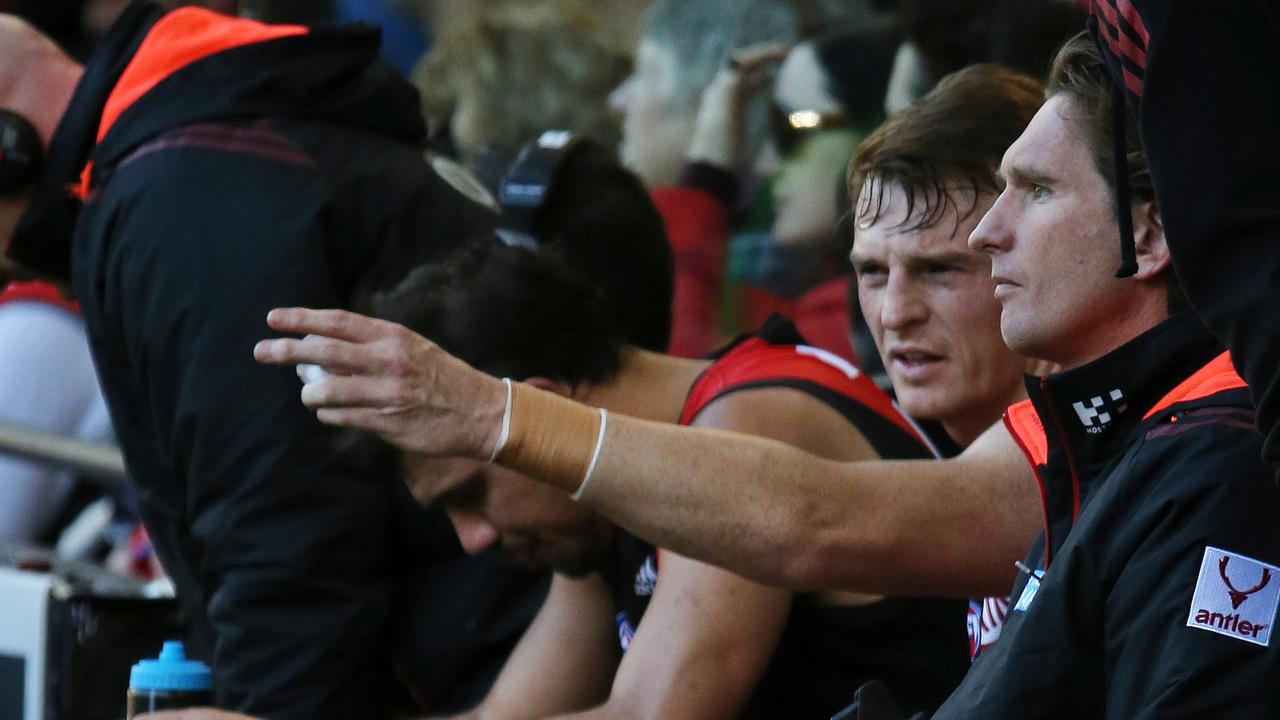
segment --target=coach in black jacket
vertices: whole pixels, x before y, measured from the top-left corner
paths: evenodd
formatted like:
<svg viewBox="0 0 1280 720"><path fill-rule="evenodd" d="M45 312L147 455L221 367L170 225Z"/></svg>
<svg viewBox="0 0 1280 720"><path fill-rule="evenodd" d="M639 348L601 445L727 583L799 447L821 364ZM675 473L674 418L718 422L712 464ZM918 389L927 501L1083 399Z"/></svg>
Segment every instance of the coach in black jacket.
<svg viewBox="0 0 1280 720"><path fill-rule="evenodd" d="M39 88L51 102L18 107L34 120L48 149L44 172L33 187L14 197L26 210L7 250L10 258L44 275L72 280L89 332L100 378L153 541L186 612L210 643L219 704L276 718L370 718L383 716L393 680L392 655L420 694L438 700L442 689L503 660L501 648L519 636L522 622L497 606L526 592L525 577L470 559L463 619L487 618L480 629L450 618L447 597L427 592L434 576L462 582L451 569L448 526L433 526L395 475L344 449L345 434L323 426L297 402L298 383L291 370L262 368L249 355L268 309L284 303L349 308L371 291L390 287L409 269L492 227L492 213L454 189L426 164L416 92L375 60L378 41L374 30L270 26L190 8L164 15L149 4L134 4L105 38L67 101L51 82ZM56 61L62 74L76 72L36 37L20 61L23 73ZM30 98L16 92L0 106L19 105Z"/></svg>
<svg viewBox="0 0 1280 720"><path fill-rule="evenodd" d="M971 237L970 244L992 254L1005 339L1033 355L1055 359L1070 369L1028 382L1029 399L1009 410L1005 423L1034 469L1042 497L1046 526L1022 566L999 642L983 654L935 718L1126 718L1193 717L1270 718L1280 713L1280 642L1273 635L1280 595L1280 495L1261 456L1262 440L1245 387L1220 342L1187 310L1161 321L1160 303L1177 306L1177 288L1139 151L1129 154L1138 271L1132 278L1109 278L1101 266L1119 261L1112 232L1081 233L1067 249L1044 247L1045 221L1069 227L1107 229L1097 175L1110 169L1102 157L1085 158L1092 181L1083 183L1064 153L1073 148L1106 147L1096 130L1111 120L1111 95L1102 58L1083 35L1066 46L1050 78L1050 100L1004 157L1008 187ZM1056 257L1064 288L1056 296L1040 281ZM1110 318L1096 313L1128 285L1130 302L1109 307ZM1074 296L1074 306L1054 301Z"/></svg>

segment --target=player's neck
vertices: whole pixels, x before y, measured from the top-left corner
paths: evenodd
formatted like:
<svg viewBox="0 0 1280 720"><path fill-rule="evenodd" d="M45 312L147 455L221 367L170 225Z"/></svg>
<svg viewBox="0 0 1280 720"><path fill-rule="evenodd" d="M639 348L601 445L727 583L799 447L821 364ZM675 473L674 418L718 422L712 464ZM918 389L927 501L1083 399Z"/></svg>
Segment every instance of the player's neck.
<svg viewBox="0 0 1280 720"><path fill-rule="evenodd" d="M611 380L589 386L578 399L582 402L639 418L662 422L676 422L679 418L689 391L696 379L711 362L707 360L678 358L627 346L622 353L620 370Z"/></svg>

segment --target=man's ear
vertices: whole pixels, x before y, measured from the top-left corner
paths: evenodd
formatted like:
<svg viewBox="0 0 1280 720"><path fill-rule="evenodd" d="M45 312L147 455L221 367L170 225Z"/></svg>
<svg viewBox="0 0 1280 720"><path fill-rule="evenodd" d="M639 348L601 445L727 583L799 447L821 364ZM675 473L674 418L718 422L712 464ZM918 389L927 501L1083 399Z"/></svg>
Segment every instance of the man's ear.
<svg viewBox="0 0 1280 720"><path fill-rule="evenodd" d="M540 376L535 376L523 380L524 383L545 391L551 392L564 397L571 398L573 395L573 387L567 383Z"/></svg>
<svg viewBox="0 0 1280 720"><path fill-rule="evenodd" d="M1167 244L1162 220L1154 202L1147 202L1133 206L1133 228L1138 268L1134 277L1140 280L1150 280L1161 276L1166 272L1171 272L1171 258Z"/></svg>

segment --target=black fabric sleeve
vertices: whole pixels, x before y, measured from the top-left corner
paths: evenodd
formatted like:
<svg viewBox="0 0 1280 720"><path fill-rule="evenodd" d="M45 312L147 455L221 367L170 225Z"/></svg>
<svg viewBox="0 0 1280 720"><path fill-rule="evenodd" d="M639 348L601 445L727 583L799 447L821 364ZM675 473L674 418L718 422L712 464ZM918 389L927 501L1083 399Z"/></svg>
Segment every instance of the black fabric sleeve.
<svg viewBox="0 0 1280 720"><path fill-rule="evenodd" d="M1280 463L1280 325L1276 312L1280 305L1280 141L1276 118L1280 116L1280 86L1275 76L1280 63L1280 6L1268 0L1205 2L1198 0L1139 0L1150 31L1141 115L1142 133L1177 275L1194 310L1230 349L1237 368L1249 383L1258 411L1259 424L1267 438L1265 453L1272 465Z"/></svg>
<svg viewBox="0 0 1280 720"><path fill-rule="evenodd" d="M116 322L137 387L132 396L114 398L128 413L149 415L156 436L122 438L127 454L155 454L168 475L140 477L146 520L165 561L174 563L179 595L200 597L214 635L213 662L219 706L269 718L375 718L385 716L385 689L389 683L387 621L392 587L391 478L376 472L345 448L343 432L321 425L299 401L300 384L292 368L260 366L252 358L253 343L272 334L264 320L274 306L338 307L346 294L336 283L330 245L351 239L327 237L325 192L315 170L267 158L193 149L162 152L133 161L111 181L120 209L111 220L99 289L105 322Z"/></svg>

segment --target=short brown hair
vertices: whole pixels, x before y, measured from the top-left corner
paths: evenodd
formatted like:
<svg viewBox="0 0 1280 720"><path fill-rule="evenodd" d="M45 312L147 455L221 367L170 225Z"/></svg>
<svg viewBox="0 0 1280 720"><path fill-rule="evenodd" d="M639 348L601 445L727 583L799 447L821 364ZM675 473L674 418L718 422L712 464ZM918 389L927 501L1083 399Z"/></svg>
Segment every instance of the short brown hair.
<svg viewBox="0 0 1280 720"><path fill-rule="evenodd" d="M849 167L848 185L858 222L876 223L884 212L886 185L897 184L907 193L907 214L900 224L911 231L934 226L955 206L955 190L972 190L975 202L962 216L976 211L977 199L984 191L997 193L1004 187L997 170L1004 152L1019 137L1043 102L1042 85L1034 78L1000 66L979 63L945 77L933 90L889 119L862 142ZM917 220L911 222L918 205L922 210Z"/></svg>
<svg viewBox="0 0 1280 720"><path fill-rule="evenodd" d="M1047 96L1065 95L1071 98L1073 106L1066 117L1074 123L1089 147L1096 167L1113 191L1116 176L1113 124L1113 87L1110 73L1097 46L1087 33L1082 32L1069 39L1059 51L1052 64L1048 81ZM1134 203L1154 202L1154 192L1150 173L1133 112L1126 105L1123 110L1125 119L1125 143L1130 197Z"/></svg>

